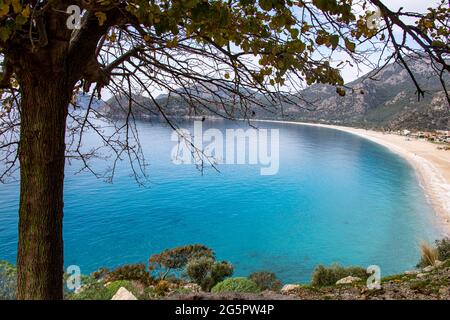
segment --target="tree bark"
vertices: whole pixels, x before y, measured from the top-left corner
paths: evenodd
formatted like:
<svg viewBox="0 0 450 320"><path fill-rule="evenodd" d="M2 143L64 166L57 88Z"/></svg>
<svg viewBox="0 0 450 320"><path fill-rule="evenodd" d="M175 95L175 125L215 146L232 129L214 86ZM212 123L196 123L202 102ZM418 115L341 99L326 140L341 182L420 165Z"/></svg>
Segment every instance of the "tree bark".
<svg viewBox="0 0 450 320"><path fill-rule="evenodd" d="M65 128L71 89L63 72L58 72L52 76L47 72L38 72L34 70L20 75L20 82L22 94L21 101L21 133L19 149L20 174L19 236L17 261L18 275L18 299L41 299L50 300L63 298L63 235L62 231L63 213L63 191L65 156Z"/></svg>

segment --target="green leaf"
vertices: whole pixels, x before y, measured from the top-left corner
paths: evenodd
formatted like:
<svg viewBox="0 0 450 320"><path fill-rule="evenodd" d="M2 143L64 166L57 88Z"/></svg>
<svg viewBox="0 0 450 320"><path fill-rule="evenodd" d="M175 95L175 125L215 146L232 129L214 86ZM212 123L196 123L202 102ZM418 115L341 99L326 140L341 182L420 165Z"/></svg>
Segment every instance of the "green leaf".
<svg viewBox="0 0 450 320"><path fill-rule="evenodd" d="M12 32L13 31L9 28L5 27L1 27L0 30L0 39L4 42L6 42L9 38Z"/></svg>
<svg viewBox="0 0 450 320"><path fill-rule="evenodd" d="M337 35L332 35L331 37L330 35L330 40L332 47L332 48L334 51L337 47L339 43L339 36Z"/></svg>
<svg viewBox="0 0 450 320"><path fill-rule="evenodd" d="M347 49L351 52L355 52L355 43L354 43L347 39L345 39L345 45Z"/></svg>
<svg viewBox="0 0 450 320"><path fill-rule="evenodd" d="M346 95L346 94L345 90L339 87L337 89L336 87L336 91L341 97L342 95L342 97Z"/></svg>
<svg viewBox="0 0 450 320"><path fill-rule="evenodd" d="M290 31L291 37L295 39L298 38L299 32L299 30L295 28L294 28L290 29Z"/></svg>
<svg viewBox="0 0 450 320"><path fill-rule="evenodd" d="M270 11L273 7L273 5L272 0L259 0L259 5L262 9L266 11Z"/></svg>

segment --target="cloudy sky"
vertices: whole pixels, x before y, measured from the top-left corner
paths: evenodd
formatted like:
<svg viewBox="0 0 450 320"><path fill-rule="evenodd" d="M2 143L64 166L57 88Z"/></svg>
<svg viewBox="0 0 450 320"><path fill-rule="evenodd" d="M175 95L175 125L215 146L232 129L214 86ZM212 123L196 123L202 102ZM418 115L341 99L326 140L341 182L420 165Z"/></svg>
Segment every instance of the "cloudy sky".
<svg viewBox="0 0 450 320"><path fill-rule="evenodd" d="M398 11L402 6L404 12L417 12L422 13L426 12L428 7L437 6L435 5L441 2L437 0L386 0L382 2L393 11ZM360 66L359 71L356 67L352 68L348 66L342 70L341 73L346 83L354 80L368 72L371 71L369 67ZM343 59L347 58L343 55L338 54L333 57L336 62L339 61L339 58ZM374 55L374 61L376 58Z"/></svg>

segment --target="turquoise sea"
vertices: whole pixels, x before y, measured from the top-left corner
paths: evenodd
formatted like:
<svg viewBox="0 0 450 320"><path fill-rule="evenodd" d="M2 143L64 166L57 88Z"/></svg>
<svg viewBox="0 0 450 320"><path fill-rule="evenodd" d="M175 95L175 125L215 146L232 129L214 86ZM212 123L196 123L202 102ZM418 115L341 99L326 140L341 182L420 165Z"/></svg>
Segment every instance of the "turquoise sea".
<svg viewBox="0 0 450 320"><path fill-rule="evenodd" d="M66 265L80 265L82 273L89 273L101 267L114 267L125 263L146 262L150 255L167 248L194 243L202 243L214 249L218 258L232 262L238 275L247 275L253 271L268 270L275 272L284 282L308 282L315 265L338 262L344 265L380 265L382 276L412 268L419 259L418 246L422 240L432 240L438 236L432 211L424 196L414 171L407 162L380 145L350 134L330 129L281 123L254 123L258 128L279 129L279 174L260 176L260 165L219 165L216 170L208 167L201 171L194 165L176 165L171 160L171 152L176 143L170 140L172 129L161 122L138 122L141 144L149 166L147 170L149 178L144 187L136 183L126 162L119 163L112 184L96 178L90 173L77 173L81 164L74 161L66 168L64 237ZM16 259L19 186L17 182L0 186L0 258L12 261ZM204 121L204 128L215 128L224 133L226 129L249 128L245 122ZM110 162L94 161L97 171L103 171ZM87 144L94 143L95 138L87 135ZM189 128L193 124L189 122L181 125Z"/></svg>

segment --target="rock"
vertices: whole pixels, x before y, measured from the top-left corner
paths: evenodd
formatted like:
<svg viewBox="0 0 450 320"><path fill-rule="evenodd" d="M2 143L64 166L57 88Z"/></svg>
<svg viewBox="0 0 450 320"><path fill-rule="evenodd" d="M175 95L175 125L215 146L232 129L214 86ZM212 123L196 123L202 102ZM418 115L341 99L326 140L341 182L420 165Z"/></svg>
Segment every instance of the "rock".
<svg viewBox="0 0 450 320"><path fill-rule="evenodd" d="M439 267L444 263L442 261L438 260L436 260L434 264L435 267Z"/></svg>
<svg viewBox="0 0 450 320"><path fill-rule="evenodd" d="M120 287L116 293L112 298L111 300L137 300L137 299L133 294L123 287Z"/></svg>
<svg viewBox="0 0 450 320"><path fill-rule="evenodd" d="M417 270L407 270L409 271L405 271L404 274L407 275L418 275L416 274L421 273Z"/></svg>
<svg viewBox="0 0 450 320"><path fill-rule="evenodd" d="M442 286L441 288L440 286L439 292L438 290L440 296L444 298L446 298L450 296L450 288Z"/></svg>
<svg viewBox="0 0 450 320"><path fill-rule="evenodd" d="M419 275L418 273L416 277L419 278L423 278L427 276L427 274L425 273L419 273Z"/></svg>
<svg viewBox="0 0 450 320"><path fill-rule="evenodd" d="M422 272L430 272L434 270L435 268L435 266L428 266L424 268L423 267Z"/></svg>
<svg viewBox="0 0 450 320"><path fill-rule="evenodd" d="M280 294L290 294L294 293L301 288L301 285L293 284L287 284L283 286L280 292L282 293Z"/></svg>
<svg viewBox="0 0 450 320"><path fill-rule="evenodd" d="M349 276L344 278L343 278L337 281L336 284L336 285L349 284L350 284L357 281L361 281L361 278L357 277Z"/></svg>

